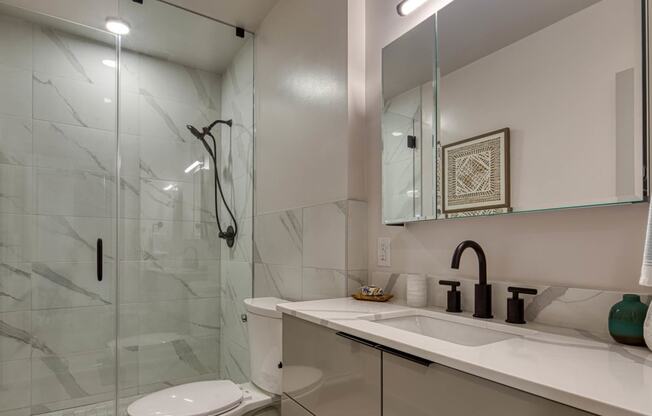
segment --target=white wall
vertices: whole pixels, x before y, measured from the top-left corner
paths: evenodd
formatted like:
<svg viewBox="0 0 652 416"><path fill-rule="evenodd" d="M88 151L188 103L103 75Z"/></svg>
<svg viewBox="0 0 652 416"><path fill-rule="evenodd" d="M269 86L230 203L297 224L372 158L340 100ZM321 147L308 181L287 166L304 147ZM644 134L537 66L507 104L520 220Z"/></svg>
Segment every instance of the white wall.
<svg viewBox="0 0 652 416"><path fill-rule="evenodd" d="M486 218L463 219L413 224L403 228L381 226L380 140L381 90L381 48L426 18L448 2L433 0L409 17L400 17L395 13L396 0L374 0L366 3L366 44L368 163L369 229L369 270L476 276L477 264L470 254L462 261L462 271L453 273L449 268L452 251L460 241L471 238L477 240L487 251L489 279L555 284L582 287L636 290L642 254L647 204L617 207L588 209ZM376 267L376 241L379 236L392 237L392 268Z"/></svg>

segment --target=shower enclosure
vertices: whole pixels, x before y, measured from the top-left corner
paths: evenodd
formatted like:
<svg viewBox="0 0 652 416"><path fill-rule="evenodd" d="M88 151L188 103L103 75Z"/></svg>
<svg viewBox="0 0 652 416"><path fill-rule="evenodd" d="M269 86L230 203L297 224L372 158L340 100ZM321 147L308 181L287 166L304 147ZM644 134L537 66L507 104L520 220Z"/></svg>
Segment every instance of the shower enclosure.
<svg viewBox="0 0 652 416"><path fill-rule="evenodd" d="M156 0L139 2L119 0L119 18L130 24L131 32L122 36L10 6L0 5L0 416L123 414L125 406L144 394L188 381L227 378L240 383L248 378L248 348L242 300L252 295L253 130L253 34ZM219 238L214 205L216 169L228 204L237 220L238 232L232 248ZM225 123L214 127L217 166L185 125L206 126L217 120L232 120L232 132ZM230 219L224 203L218 198L219 218Z"/></svg>

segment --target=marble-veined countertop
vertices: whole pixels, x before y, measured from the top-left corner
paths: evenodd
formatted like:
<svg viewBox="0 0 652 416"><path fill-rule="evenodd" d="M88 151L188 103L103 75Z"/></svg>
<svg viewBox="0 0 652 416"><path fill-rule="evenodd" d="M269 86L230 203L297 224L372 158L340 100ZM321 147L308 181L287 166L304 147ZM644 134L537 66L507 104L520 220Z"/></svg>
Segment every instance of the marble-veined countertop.
<svg viewBox="0 0 652 416"><path fill-rule="evenodd" d="M278 304L276 310L338 331L344 332L490 380L596 414L614 416L644 415L652 416L652 352L645 348L623 346L582 332L533 324L510 325L498 320L482 320L473 318L468 314L449 314L438 308L412 308L396 303L362 302L349 298L323 300ZM415 313L461 321L472 320L474 325L507 329L518 336L509 339L481 346L464 346L377 323L373 319L410 315Z"/></svg>

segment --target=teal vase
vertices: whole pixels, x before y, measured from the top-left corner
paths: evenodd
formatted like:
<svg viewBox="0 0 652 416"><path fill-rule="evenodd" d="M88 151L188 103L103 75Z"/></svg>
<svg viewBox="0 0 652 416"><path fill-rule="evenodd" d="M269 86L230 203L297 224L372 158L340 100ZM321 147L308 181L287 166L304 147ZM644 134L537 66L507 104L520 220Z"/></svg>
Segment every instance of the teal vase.
<svg viewBox="0 0 652 416"><path fill-rule="evenodd" d="M645 346L644 334L643 327L647 312L648 306L641 302L639 295L629 294L625 294L622 301L614 305L610 310L608 324L610 334L615 341L623 344L639 346Z"/></svg>

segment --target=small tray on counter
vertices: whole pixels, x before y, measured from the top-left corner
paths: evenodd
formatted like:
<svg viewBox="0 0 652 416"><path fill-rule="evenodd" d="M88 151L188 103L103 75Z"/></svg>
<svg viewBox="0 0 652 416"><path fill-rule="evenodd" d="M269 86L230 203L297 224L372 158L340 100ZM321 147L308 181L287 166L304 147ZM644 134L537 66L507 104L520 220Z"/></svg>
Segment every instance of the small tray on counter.
<svg viewBox="0 0 652 416"><path fill-rule="evenodd" d="M389 300L394 297L393 296L392 294L386 294L378 296L365 295L360 293L356 293L351 296L355 299L363 301L384 302L385 302Z"/></svg>

